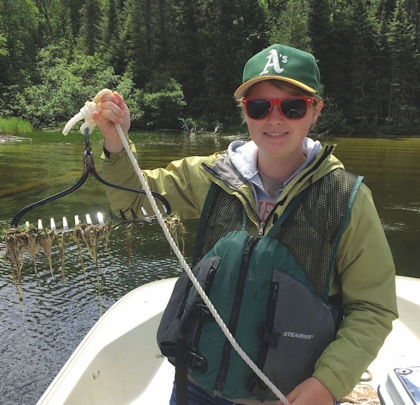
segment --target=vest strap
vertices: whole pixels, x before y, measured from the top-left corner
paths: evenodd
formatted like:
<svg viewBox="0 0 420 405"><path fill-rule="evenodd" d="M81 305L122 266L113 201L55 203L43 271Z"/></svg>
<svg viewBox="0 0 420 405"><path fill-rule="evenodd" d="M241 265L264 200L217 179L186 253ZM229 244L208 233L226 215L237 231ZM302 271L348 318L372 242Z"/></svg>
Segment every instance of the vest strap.
<svg viewBox="0 0 420 405"><path fill-rule="evenodd" d="M185 361L185 355L186 349L185 342L186 341L182 340L177 343L176 349L175 364L175 372L176 394L176 401L177 405L188 405L188 397L187 374L187 364Z"/></svg>

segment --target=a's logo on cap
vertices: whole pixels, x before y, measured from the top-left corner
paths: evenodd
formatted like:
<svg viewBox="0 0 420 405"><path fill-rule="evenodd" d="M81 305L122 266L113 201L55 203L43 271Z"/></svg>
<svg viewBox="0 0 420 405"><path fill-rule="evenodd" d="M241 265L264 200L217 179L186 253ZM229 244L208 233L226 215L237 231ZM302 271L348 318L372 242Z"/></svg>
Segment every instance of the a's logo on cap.
<svg viewBox="0 0 420 405"><path fill-rule="evenodd" d="M285 70L281 66L281 64L286 64L288 61L288 57L285 55L281 54L279 55L276 49L271 49L267 57L267 63L264 68L262 72L259 74L262 75L269 74L269 68L273 68L275 72L275 73L280 74Z"/></svg>

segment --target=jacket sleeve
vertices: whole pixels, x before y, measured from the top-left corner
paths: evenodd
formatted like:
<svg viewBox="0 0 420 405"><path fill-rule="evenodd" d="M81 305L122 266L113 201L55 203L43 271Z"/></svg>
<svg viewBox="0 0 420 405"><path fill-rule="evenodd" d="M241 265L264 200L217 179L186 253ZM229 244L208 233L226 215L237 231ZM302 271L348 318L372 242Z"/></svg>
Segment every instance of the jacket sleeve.
<svg viewBox="0 0 420 405"><path fill-rule="evenodd" d="M172 162L165 168L142 171L151 190L162 195L168 200L173 213L177 214L183 219L199 217L210 183L209 179L201 165L203 161L213 158L196 156L182 159ZM139 180L125 151L122 151L103 160L102 172L104 179L111 183L133 188L142 188ZM127 218L131 218L131 211L135 212L137 216L142 217L141 207L143 206L149 214L153 213L145 195L120 190L106 186L106 194L114 213L119 216L121 211Z"/></svg>
<svg viewBox="0 0 420 405"><path fill-rule="evenodd" d="M325 350L317 362L313 376L326 385L338 401L350 392L358 382L362 374L375 358L386 337L392 329L392 321L398 317L395 286L395 268L388 243L370 191L363 183L354 202L348 224L340 243L336 263L334 279L332 281L332 290L342 294L344 318L338 330L336 338Z"/></svg>

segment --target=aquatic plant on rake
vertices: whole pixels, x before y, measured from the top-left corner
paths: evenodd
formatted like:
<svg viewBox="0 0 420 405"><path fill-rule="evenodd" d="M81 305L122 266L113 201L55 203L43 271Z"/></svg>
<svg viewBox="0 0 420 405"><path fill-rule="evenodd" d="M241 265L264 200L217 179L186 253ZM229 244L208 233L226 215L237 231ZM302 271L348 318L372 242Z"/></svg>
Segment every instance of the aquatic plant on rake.
<svg viewBox="0 0 420 405"><path fill-rule="evenodd" d="M104 237L108 240L111 230L111 222L101 223L96 225L79 223L72 229L65 227L59 231L54 226L48 229L42 227L41 222L38 220L38 228L33 225L26 224L25 226L16 228L10 228L5 231L3 238L6 246L5 257L9 260L11 267L12 278L17 290L19 296L19 300L23 302L22 274L25 252L31 257L35 273L37 273L37 251L40 250L44 252L47 260L51 275L54 276L52 256L52 251L53 241L57 242L60 259L62 277L64 280L65 251L64 246L69 242L74 241L78 246L79 254L81 261L83 272L84 266L82 252L80 242L83 241L89 254L97 265L98 261L98 255L97 255L99 240Z"/></svg>
<svg viewBox="0 0 420 405"><path fill-rule="evenodd" d="M51 218L51 228L44 228L40 219L37 227L27 223L23 226L10 228L4 231L3 238L6 246L5 257L10 263L13 282L17 290L19 300L23 301L22 271L26 256L31 259L34 272L38 274L37 257L37 251L43 251L52 277L54 276L53 254L58 251L62 280L65 280L65 264L66 248L76 243L79 259L86 283L86 274L85 257L89 256L95 264L97 275L97 285L98 295L101 295L99 258L100 260L100 247L103 246L105 253L108 254L108 246L112 231L121 228L125 228L128 264L132 265L132 256L131 241L133 229L138 229L141 233L144 226L155 224L156 220L151 216L140 218L126 219L115 224L110 220L104 221L102 214L98 213L100 220L98 224L93 224L90 216L86 214L86 222L81 222L76 214L75 219L75 224L73 228L69 228L65 216L63 220L63 228L57 229L55 225L55 221ZM184 250L184 227L179 217L173 214L167 216L165 220L177 244Z"/></svg>
<svg viewBox="0 0 420 405"><path fill-rule="evenodd" d="M165 218L165 222L169 230L172 237L176 244L180 249L182 254L184 254L185 248L184 236L185 232L184 226L179 216L175 214L171 214Z"/></svg>

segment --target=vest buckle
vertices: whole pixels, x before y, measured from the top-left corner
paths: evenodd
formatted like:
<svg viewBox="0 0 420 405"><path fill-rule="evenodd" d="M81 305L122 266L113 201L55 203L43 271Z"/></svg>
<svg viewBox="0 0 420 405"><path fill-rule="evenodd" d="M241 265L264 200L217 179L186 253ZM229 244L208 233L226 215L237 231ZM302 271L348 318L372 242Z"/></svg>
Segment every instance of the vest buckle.
<svg viewBox="0 0 420 405"><path fill-rule="evenodd" d="M188 367L193 371L197 372L201 374L205 373L207 370L207 360L202 356L197 353L192 351L188 351L186 354L186 362Z"/></svg>

